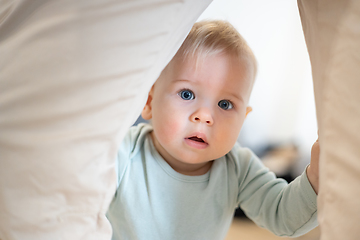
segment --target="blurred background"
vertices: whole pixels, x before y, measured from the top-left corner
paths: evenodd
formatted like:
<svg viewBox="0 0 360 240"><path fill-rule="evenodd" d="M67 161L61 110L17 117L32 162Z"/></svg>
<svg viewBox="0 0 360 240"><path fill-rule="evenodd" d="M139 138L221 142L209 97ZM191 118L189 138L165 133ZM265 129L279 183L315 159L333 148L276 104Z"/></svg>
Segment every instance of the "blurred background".
<svg viewBox="0 0 360 240"><path fill-rule="evenodd" d="M221 19L229 21L240 33L246 40L256 56L258 63L258 73L249 105L254 109L248 116L238 139L241 145L251 148L276 175L290 181L302 173L310 161L310 152L312 145L317 140L317 128L315 107L310 62L304 38L296 0L214 0L204 13L200 16L198 20L211 19ZM241 210L236 210L235 218L226 240L238 239L255 240L260 239L265 240L288 239L277 237L268 231L258 227L245 217ZM319 229L315 229L307 235L297 238L309 240L319 239Z"/></svg>

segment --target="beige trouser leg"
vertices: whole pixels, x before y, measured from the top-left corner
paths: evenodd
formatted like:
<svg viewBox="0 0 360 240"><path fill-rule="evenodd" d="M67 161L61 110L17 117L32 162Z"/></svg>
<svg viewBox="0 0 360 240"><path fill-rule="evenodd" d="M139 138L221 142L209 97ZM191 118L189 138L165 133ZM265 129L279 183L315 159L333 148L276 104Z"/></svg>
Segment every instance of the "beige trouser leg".
<svg viewBox="0 0 360 240"><path fill-rule="evenodd" d="M313 71L314 84L321 152L320 159L320 189L318 202L319 212L319 221L323 240L356 240L360 238L360 119L360 1L356 0L299 0L298 2Z"/></svg>
<svg viewBox="0 0 360 240"><path fill-rule="evenodd" d="M101 240L111 238L111 227L105 216L106 211L115 191L116 184L114 164L118 145L129 127L139 114L146 100L148 91L161 71L177 50L194 22L211 1L205 0L139 0L135 1L81 0L52 1L40 0L0 0L0 239L42 240L71 239Z"/></svg>

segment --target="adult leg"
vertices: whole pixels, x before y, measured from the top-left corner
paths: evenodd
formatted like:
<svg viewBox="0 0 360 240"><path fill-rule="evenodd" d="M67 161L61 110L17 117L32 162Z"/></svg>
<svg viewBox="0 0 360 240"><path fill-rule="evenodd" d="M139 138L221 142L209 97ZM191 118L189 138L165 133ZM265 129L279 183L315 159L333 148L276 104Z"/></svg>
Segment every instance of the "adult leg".
<svg viewBox="0 0 360 240"><path fill-rule="evenodd" d="M299 0L298 2L306 41L312 66L319 132L320 148L320 189L318 201L319 213L319 220L321 231L321 240L344 239L351 240L359 239L360 231L359 225L360 219L360 206L359 202L360 194L360 98L359 92L360 88L360 2L356 0Z"/></svg>
<svg viewBox="0 0 360 240"><path fill-rule="evenodd" d="M210 1L196 0L175 1L165 0L111 1L101 0L57 1L33 0L0 0L0 239L111 239L111 227L104 215L114 194L116 182L114 169L117 147L128 128L136 119L146 100L147 92L163 68L173 56L193 24Z"/></svg>

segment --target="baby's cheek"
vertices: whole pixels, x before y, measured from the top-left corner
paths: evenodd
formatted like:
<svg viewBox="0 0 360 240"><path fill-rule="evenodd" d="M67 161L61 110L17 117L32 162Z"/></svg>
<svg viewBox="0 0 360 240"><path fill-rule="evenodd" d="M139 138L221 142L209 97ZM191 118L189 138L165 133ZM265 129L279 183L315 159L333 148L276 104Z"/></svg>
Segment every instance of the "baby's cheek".
<svg viewBox="0 0 360 240"><path fill-rule="evenodd" d="M165 142L169 143L175 140L177 138L182 136L179 136L180 125L181 125L176 119L169 117L165 118L163 118L161 122L160 120L158 123L157 130L159 136L158 136L165 144Z"/></svg>
<svg viewBox="0 0 360 240"><path fill-rule="evenodd" d="M219 142L221 143L222 147L226 153L230 151L235 144L237 140L238 136L237 129L231 128L225 128L220 131Z"/></svg>
<svg viewBox="0 0 360 240"><path fill-rule="evenodd" d="M164 123L164 135L168 136L167 137L167 141L174 141L176 138L181 137L180 134L180 124L176 121L168 121Z"/></svg>

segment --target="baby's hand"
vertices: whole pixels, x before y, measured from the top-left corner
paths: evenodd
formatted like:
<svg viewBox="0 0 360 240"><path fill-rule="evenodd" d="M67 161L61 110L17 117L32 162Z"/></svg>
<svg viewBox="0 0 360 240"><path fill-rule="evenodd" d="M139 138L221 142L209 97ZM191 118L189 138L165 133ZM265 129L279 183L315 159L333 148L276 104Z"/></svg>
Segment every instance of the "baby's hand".
<svg viewBox="0 0 360 240"><path fill-rule="evenodd" d="M317 195L319 188L319 157L320 151L319 140L317 140L313 145L311 151L311 162L307 169L307 174L309 181L315 192Z"/></svg>

